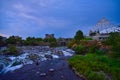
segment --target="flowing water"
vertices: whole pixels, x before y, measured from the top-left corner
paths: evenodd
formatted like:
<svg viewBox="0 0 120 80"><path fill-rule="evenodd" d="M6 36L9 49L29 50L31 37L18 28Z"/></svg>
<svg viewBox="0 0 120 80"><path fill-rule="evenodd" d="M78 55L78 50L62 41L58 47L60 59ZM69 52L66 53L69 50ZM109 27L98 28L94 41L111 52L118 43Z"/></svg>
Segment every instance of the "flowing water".
<svg viewBox="0 0 120 80"><path fill-rule="evenodd" d="M74 53L74 51L70 49L65 48L67 47L62 47L54 48L50 49L49 47L39 47L35 48L37 47L33 48L29 47L29 48L24 47L24 53L18 56L8 56L4 55L0 56L0 74L6 74L8 72L12 72L17 69L19 69L28 64L33 64L35 62L39 62L44 61L50 59L60 58L62 55L62 57L65 56L72 56Z"/></svg>

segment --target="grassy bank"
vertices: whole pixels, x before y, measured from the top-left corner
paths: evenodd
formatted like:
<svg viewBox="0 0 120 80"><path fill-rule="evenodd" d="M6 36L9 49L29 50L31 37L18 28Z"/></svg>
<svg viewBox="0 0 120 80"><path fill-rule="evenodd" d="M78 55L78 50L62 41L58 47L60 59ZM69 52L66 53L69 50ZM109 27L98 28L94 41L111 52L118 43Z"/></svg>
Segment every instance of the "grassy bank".
<svg viewBox="0 0 120 80"><path fill-rule="evenodd" d="M110 58L105 55L91 54L87 53L89 54L84 55L86 56L80 55L76 55L69 59L69 63L71 67L74 67L77 72L81 75L86 76L84 77L88 80L120 80L120 75L119 77L120 73L120 62L113 58Z"/></svg>

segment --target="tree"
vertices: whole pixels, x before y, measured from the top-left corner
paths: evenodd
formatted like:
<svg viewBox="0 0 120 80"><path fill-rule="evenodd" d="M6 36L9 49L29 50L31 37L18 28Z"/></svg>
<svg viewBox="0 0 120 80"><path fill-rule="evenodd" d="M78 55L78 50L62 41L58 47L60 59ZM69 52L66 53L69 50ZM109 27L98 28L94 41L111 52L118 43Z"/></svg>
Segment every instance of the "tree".
<svg viewBox="0 0 120 80"><path fill-rule="evenodd" d="M3 37L1 35L0 37L0 45L1 47L3 43L3 39L2 41Z"/></svg>
<svg viewBox="0 0 120 80"><path fill-rule="evenodd" d="M74 38L76 40L80 40L84 38L83 33L81 30L78 30L75 35Z"/></svg>
<svg viewBox="0 0 120 80"><path fill-rule="evenodd" d="M42 38L29 37L28 36L24 42L24 45L34 45L32 46L40 45L42 42L43 41Z"/></svg>
<svg viewBox="0 0 120 80"><path fill-rule="evenodd" d="M46 38L45 37L44 42L49 44L50 47L56 47L57 46L57 42L56 38Z"/></svg>
<svg viewBox="0 0 120 80"><path fill-rule="evenodd" d="M115 51L120 51L120 33L116 32L112 33L110 33L110 35L108 39L107 38L107 43L112 46Z"/></svg>
<svg viewBox="0 0 120 80"><path fill-rule="evenodd" d="M10 36L7 40L6 38L6 43L9 44L21 44L22 42L22 38L18 36Z"/></svg>

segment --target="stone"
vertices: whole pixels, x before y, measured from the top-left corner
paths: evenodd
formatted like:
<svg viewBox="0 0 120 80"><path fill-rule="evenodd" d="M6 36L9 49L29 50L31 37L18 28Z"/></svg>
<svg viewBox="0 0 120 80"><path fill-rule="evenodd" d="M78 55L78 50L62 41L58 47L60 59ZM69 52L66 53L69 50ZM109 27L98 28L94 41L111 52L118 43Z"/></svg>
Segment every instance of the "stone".
<svg viewBox="0 0 120 80"><path fill-rule="evenodd" d="M28 55L28 58L33 61L38 60L40 58L39 55L35 54L32 54Z"/></svg>
<svg viewBox="0 0 120 80"><path fill-rule="evenodd" d="M46 53L45 58L49 59L53 59L52 55L50 55L47 54Z"/></svg>
<svg viewBox="0 0 120 80"><path fill-rule="evenodd" d="M60 75L61 79L65 78L61 75L61 77Z"/></svg>
<svg viewBox="0 0 120 80"><path fill-rule="evenodd" d="M39 71L35 73L37 74L41 73L39 72Z"/></svg>
<svg viewBox="0 0 120 80"><path fill-rule="evenodd" d="M54 72L56 70L54 69L49 69L50 72Z"/></svg>
<svg viewBox="0 0 120 80"><path fill-rule="evenodd" d="M0 64L0 72L1 72L3 68L4 68L2 64Z"/></svg>
<svg viewBox="0 0 120 80"><path fill-rule="evenodd" d="M40 76L46 76L46 73L41 73Z"/></svg>

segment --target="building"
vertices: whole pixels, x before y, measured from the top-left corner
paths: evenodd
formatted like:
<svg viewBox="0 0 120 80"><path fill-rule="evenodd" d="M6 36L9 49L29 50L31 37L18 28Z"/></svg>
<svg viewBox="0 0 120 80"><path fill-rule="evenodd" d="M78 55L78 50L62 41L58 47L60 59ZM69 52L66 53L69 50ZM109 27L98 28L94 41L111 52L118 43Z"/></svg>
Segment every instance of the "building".
<svg viewBox="0 0 120 80"><path fill-rule="evenodd" d="M112 32L120 32L120 27L112 24L110 22L108 19L102 18L104 19L99 20L97 24L94 26L92 30L90 30L89 35L93 40L105 40L110 36L108 35Z"/></svg>
<svg viewBox="0 0 120 80"><path fill-rule="evenodd" d="M45 34L45 38L54 38L54 34Z"/></svg>
<svg viewBox="0 0 120 80"><path fill-rule="evenodd" d="M97 34L94 36L92 36L92 39L95 40L99 41L102 40L106 40L109 36L109 34L105 33L103 34Z"/></svg>
<svg viewBox="0 0 120 80"><path fill-rule="evenodd" d="M60 38L58 39L57 40L58 46L66 46L71 39L72 41L72 38Z"/></svg>

